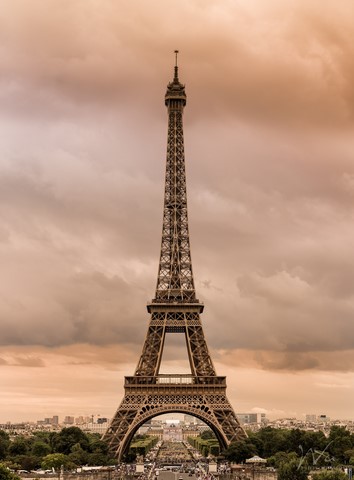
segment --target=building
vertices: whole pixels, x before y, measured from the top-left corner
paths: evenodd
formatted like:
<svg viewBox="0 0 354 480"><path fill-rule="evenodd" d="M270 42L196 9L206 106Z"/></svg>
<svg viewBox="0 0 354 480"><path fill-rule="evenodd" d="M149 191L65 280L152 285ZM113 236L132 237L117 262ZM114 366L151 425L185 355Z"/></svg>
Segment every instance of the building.
<svg viewBox="0 0 354 480"><path fill-rule="evenodd" d="M258 423L256 424L262 423L266 423L266 415L263 413L237 413L237 417L239 420L241 424L247 424Z"/></svg>
<svg viewBox="0 0 354 480"><path fill-rule="evenodd" d="M183 439L183 434L181 426L178 424L170 423L172 424L166 424L163 429L163 435L162 439L165 441L176 442L181 442Z"/></svg>
<svg viewBox="0 0 354 480"><path fill-rule="evenodd" d="M108 423L108 421L109 419L105 417L101 417L97 419L97 424L103 424Z"/></svg>
<svg viewBox="0 0 354 480"><path fill-rule="evenodd" d="M72 425L74 424L74 420L75 420L73 416L65 416L63 423L66 425Z"/></svg>
<svg viewBox="0 0 354 480"><path fill-rule="evenodd" d="M52 417L47 417L43 419L45 420L39 420L37 421L37 425L51 425L58 426L59 424L59 417L56 415Z"/></svg>
<svg viewBox="0 0 354 480"><path fill-rule="evenodd" d="M330 421L330 419L327 415L323 414L322 414L317 417L317 421L320 422L325 423Z"/></svg>
<svg viewBox="0 0 354 480"><path fill-rule="evenodd" d="M187 424L196 424L197 422L197 418L191 415L186 414L185 416L184 414L184 423Z"/></svg>

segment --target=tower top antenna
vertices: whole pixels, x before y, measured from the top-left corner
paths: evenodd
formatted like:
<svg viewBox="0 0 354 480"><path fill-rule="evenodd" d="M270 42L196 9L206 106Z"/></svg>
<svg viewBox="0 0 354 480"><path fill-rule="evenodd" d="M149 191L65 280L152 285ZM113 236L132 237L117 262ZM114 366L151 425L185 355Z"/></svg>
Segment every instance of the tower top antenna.
<svg viewBox="0 0 354 480"><path fill-rule="evenodd" d="M174 68L174 76L172 82L168 82L167 89L165 96L165 105L170 106L174 108L179 106L183 108L186 104L186 96L184 88L185 88L183 84L179 82L178 62L178 58L179 50L174 50L175 59ZM171 103L172 99L174 101Z"/></svg>
<svg viewBox="0 0 354 480"><path fill-rule="evenodd" d="M174 51L175 55L175 59L174 76L174 82L179 82L178 75L178 55L179 51L177 50Z"/></svg>

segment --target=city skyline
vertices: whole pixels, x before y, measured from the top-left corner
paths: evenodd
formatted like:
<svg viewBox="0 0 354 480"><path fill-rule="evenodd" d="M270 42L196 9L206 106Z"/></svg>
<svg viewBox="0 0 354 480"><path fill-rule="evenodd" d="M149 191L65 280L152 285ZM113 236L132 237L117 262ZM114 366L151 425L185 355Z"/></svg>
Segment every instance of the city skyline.
<svg viewBox="0 0 354 480"><path fill-rule="evenodd" d="M315 424L320 426L324 424L328 425L346 423L350 424L354 423L354 419L343 419L331 418L327 415L323 413L319 414L309 413L302 415L303 418L293 417L277 417L270 419L264 413L250 412L236 412L237 415L242 425L250 423L256 423L266 425L272 425L281 423L294 421L310 425ZM13 422L9 420L0 424L9 426L18 424L19 425L23 424L43 426L77 426L91 424L101 424L108 425L111 419L98 414L71 413L62 416L54 415L33 420ZM206 423L190 414L177 412L173 413L160 414L145 422L140 426L147 426L150 422L167 423L176 422L189 423L189 418L194 419L194 423L198 423L207 426Z"/></svg>
<svg viewBox="0 0 354 480"><path fill-rule="evenodd" d="M154 3L120 1L52 3L39 0L34 7L24 0L3 2L2 77L0 90L2 141L0 147L0 383L0 423L86 411L112 417L123 392L123 377L134 372L149 319L145 305L154 296L160 248L166 141L165 87L171 79L175 48L180 50L180 81L186 85L187 103L184 122L190 237L197 296L206 304L201 320L217 373L228 378L228 396L236 412L264 412L269 418L325 413L332 418L353 419L354 371L354 261L352 256L354 175L353 149L354 89L352 1L322 5L313 0L217 2L210 0ZM168 373L185 373L188 365L185 346L176 340L168 343L162 365Z"/></svg>

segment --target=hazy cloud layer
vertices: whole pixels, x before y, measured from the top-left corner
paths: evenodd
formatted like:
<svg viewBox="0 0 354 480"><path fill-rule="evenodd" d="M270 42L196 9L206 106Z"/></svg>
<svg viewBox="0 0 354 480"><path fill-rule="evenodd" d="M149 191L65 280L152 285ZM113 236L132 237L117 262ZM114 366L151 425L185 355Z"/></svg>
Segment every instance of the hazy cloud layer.
<svg viewBox="0 0 354 480"><path fill-rule="evenodd" d="M176 47L183 51L183 66L190 90L197 90L194 99L196 106L191 115L219 112L224 117L226 113L251 120L314 124L345 127L353 123L353 84L354 68L352 39L354 34L352 3L348 0L335 4L327 3L319 8L317 1L287 1L251 2L181 1L177 8L170 2L157 1L149 4L141 0L132 3L127 0L98 2L94 1L37 1L34 6L25 0L5 1L0 23L2 34L2 74L3 90L9 103L12 95L11 110L29 107L33 112L34 102L43 99L45 106L39 105L40 109L49 110L60 103L58 96L70 108L72 102L114 103L131 108L131 98L145 102L146 96L157 95L164 84L163 76L169 73L165 55ZM27 94L28 86L33 91L30 98Z"/></svg>
<svg viewBox="0 0 354 480"><path fill-rule="evenodd" d="M97 1L5 0L0 16L0 127L2 134L0 146L0 344L6 349L0 360L2 371L17 365L51 368L50 350L6 356L7 345L75 349L74 365L135 365L144 340L148 318L145 305L154 295L160 243L167 120L163 99L167 82L172 78L173 49L180 48L180 78L186 85L188 100L185 115L185 134L192 255L198 296L205 302L204 327L211 350L222 367L252 368L263 372L352 371L354 344L354 262L352 252L354 233L354 143L353 139L354 77L354 8L351 0L319 6L317 1L222 2L202 1L161 2ZM186 354L174 339L165 360L181 365Z"/></svg>
<svg viewBox="0 0 354 480"><path fill-rule="evenodd" d="M5 354L0 348L0 354L12 362L14 358L37 356L46 359L46 368L39 368L34 372L25 366L8 366L1 369L2 389L0 400L0 421L15 420L35 420L59 414L61 421L65 415L92 415L111 416L117 407L123 394L123 376L131 374L135 366L135 360L130 353L132 349L123 347L120 354L117 346L100 347L80 345L75 345L47 350L42 347L23 347L7 348ZM248 353L240 352L237 361L238 365L223 363L219 363L219 356L214 357L217 371L227 376L228 396L236 412L259 411L266 413L269 418L289 415L301 417L310 412L325 412L333 418L352 418L353 373L310 371L302 370L300 375L294 372L259 369L253 362L244 367L242 360ZM180 372L178 361L169 361L168 372ZM112 368L114 364L119 367Z"/></svg>

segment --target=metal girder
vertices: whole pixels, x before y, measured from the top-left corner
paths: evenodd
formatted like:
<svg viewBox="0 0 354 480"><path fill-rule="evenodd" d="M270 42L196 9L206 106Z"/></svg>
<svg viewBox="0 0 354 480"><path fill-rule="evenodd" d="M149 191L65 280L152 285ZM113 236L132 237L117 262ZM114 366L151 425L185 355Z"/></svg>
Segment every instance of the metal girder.
<svg viewBox="0 0 354 480"><path fill-rule="evenodd" d="M169 108L168 139L163 220L161 250L155 300L157 302L175 301L182 302L195 302L195 292L190 249L188 222L185 166L182 115L183 111L183 105L179 103Z"/></svg>

